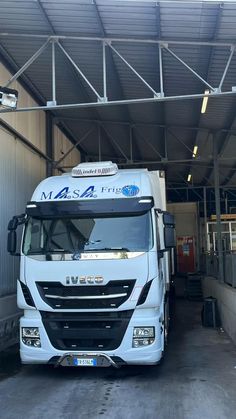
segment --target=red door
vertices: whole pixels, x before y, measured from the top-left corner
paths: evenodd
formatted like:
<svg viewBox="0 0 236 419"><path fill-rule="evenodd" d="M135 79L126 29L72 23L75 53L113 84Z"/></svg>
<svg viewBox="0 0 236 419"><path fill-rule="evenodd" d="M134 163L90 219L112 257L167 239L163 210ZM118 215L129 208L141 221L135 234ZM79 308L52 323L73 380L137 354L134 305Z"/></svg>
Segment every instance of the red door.
<svg viewBox="0 0 236 419"><path fill-rule="evenodd" d="M195 267L194 246L194 237L190 236L184 236L180 237L177 237L177 254L178 272L181 273L195 272Z"/></svg>

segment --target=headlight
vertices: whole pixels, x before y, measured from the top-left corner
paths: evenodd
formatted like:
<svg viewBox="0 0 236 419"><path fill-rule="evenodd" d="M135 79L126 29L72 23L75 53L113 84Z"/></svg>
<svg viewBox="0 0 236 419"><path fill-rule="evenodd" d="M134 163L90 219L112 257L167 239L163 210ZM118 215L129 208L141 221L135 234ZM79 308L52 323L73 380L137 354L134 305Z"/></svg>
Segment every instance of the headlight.
<svg viewBox="0 0 236 419"><path fill-rule="evenodd" d="M22 327L22 336L25 337L31 337L36 338L40 336L39 332L39 328L37 327Z"/></svg>
<svg viewBox="0 0 236 419"><path fill-rule="evenodd" d="M38 327L22 327L22 341L25 345L37 348L41 347L41 345L39 329Z"/></svg>
<svg viewBox="0 0 236 419"><path fill-rule="evenodd" d="M156 328L147 326L148 327L134 327L133 332L133 342L132 346L135 348L144 347L142 346L147 346L153 343L155 339L155 329Z"/></svg>
<svg viewBox="0 0 236 419"><path fill-rule="evenodd" d="M133 334L133 338L154 337L155 337L155 331L154 327L134 327Z"/></svg>

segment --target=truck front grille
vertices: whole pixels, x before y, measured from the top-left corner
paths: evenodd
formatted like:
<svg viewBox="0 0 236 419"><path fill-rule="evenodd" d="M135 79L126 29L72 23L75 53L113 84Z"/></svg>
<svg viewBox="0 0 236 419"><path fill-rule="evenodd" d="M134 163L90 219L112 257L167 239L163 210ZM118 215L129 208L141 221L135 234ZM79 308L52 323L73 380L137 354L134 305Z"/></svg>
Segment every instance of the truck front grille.
<svg viewBox="0 0 236 419"><path fill-rule="evenodd" d="M37 287L42 299L51 307L55 309L106 309L117 308L127 300L130 296L136 280L128 280L118 281L114 280L109 282L105 285L85 285L65 286L59 282L37 282Z"/></svg>
<svg viewBox="0 0 236 419"><path fill-rule="evenodd" d="M118 348L120 345L134 310L126 310L128 311L112 312L84 313L41 312L42 320L51 344L57 349L74 351L112 350Z"/></svg>

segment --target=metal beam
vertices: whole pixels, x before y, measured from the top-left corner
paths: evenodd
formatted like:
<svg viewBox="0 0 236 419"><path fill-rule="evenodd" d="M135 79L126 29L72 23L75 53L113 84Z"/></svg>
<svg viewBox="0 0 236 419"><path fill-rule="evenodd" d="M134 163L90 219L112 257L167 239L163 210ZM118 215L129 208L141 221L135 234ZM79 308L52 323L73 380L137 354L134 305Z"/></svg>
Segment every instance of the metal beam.
<svg viewBox="0 0 236 419"><path fill-rule="evenodd" d="M212 91L214 92L215 88L213 87L194 70L183 60L179 57L171 50L164 44L162 46L165 51L166 51L178 61L186 68L197 78L204 84Z"/></svg>
<svg viewBox="0 0 236 419"><path fill-rule="evenodd" d="M123 156L126 160L127 161L129 161L129 159L125 152L123 151L121 147L118 143L105 127L103 127L103 129L107 135L110 139L111 141Z"/></svg>
<svg viewBox="0 0 236 419"><path fill-rule="evenodd" d="M235 51L235 46L232 46L230 49L230 54L224 70L221 80L218 87L218 90L221 91L222 87L223 84L226 76L232 59Z"/></svg>
<svg viewBox="0 0 236 419"><path fill-rule="evenodd" d="M100 124L122 125L127 126L131 125L136 127L139 126L157 127L165 129L180 129L194 131L204 131L208 132L213 128L193 126L178 125L158 124L159 123L144 122L140 121L140 122L119 121L109 120L105 120L91 119L81 118L62 116L57 116L56 119L61 120L78 121L76 122L83 123L81 122L88 123L92 123L92 122ZM235 129L231 128L233 129L219 129L217 132L236 134L236 127Z"/></svg>
<svg viewBox="0 0 236 419"><path fill-rule="evenodd" d="M53 175L53 168L54 152L54 141L53 122L53 118L51 113L46 111L45 115L46 121L46 153L47 155L52 161L47 161L46 164L46 176L48 177Z"/></svg>
<svg viewBox="0 0 236 419"><path fill-rule="evenodd" d="M181 144L186 148L186 150L192 154L192 150L185 144L183 140L182 140L168 128L167 131L168 132L173 136L171 137L173 137Z"/></svg>
<svg viewBox="0 0 236 419"><path fill-rule="evenodd" d="M177 189L181 190L192 189L200 189L202 190L203 188L208 189L214 189L214 186L204 186L204 187L200 185L196 185L192 186L193 185L188 185L188 187L186 186L179 186L167 187L168 190L172 190ZM221 185L218 187L223 190L227 190L230 193L231 188L233 190L235 189L236 191L236 185L231 185L228 187ZM235 197L236 199L236 195L234 195ZM172 183L173 185L173 182Z"/></svg>
<svg viewBox="0 0 236 419"><path fill-rule="evenodd" d="M56 42L52 41L52 100L55 105L56 103L56 70L55 53L55 43Z"/></svg>
<svg viewBox="0 0 236 419"><path fill-rule="evenodd" d="M20 78L20 82L23 87L39 105L42 105L46 103L46 100L44 96L40 93L36 87L32 82L25 74L21 74ZM7 68L9 72L13 74L17 72L19 70L19 66L6 49L0 44L0 58L5 67Z"/></svg>
<svg viewBox="0 0 236 419"><path fill-rule="evenodd" d="M0 118L0 126L4 129L14 137L19 140L25 145L32 151L38 155L40 157L49 162L52 162L52 160L49 156L44 153L29 140L17 131L11 126L6 122Z"/></svg>
<svg viewBox="0 0 236 419"><path fill-rule="evenodd" d="M222 237L221 220L221 215L220 200L219 177L219 172L218 149L218 140L217 136L214 136L213 141L213 145L214 167L214 183L215 197L216 217L217 239L217 243L218 265L218 274L219 280L220 282L224 282L224 271L223 262L224 264L223 255Z"/></svg>
<svg viewBox="0 0 236 419"><path fill-rule="evenodd" d="M127 60L121 55L117 49L113 47L111 43L109 44L110 43L106 44L111 48L114 53L115 51L115 53L126 65L142 82L149 90L153 93L154 97L159 97L160 95L160 93L156 92L148 82L141 76Z"/></svg>
<svg viewBox="0 0 236 419"><path fill-rule="evenodd" d="M46 42L33 54L19 70L4 84L4 87L7 87L11 85L11 83L18 79L31 64L44 52L48 45L50 41L50 38L48 38Z"/></svg>
<svg viewBox="0 0 236 419"><path fill-rule="evenodd" d="M0 110L0 113L18 112L22 112L44 110L54 110L88 108L97 108L109 106L117 106L137 104L143 104L159 102L166 102L183 100L202 99L203 97L207 97L211 96L213 98L228 97L236 95L236 91L228 91L226 92L217 93L211 94L196 94L162 97L133 99L123 100L118 100L103 102L79 103L65 104L53 106L36 106L19 108L15 110L3 109Z"/></svg>
<svg viewBox="0 0 236 419"><path fill-rule="evenodd" d="M92 41L104 41L108 43L112 42L127 43L157 44L164 44L168 45L172 44L174 45L178 45L195 46L193 45L204 46L229 47L236 45L236 42L228 42L206 41L187 41L189 40L163 39L138 38L126 37L122 38L118 37L114 37L88 36L79 36L56 34L57 35L45 34L36 34L22 33L4 32L0 32L0 37L25 38L46 39L49 35L51 38L55 38L55 40L63 40L67 39L69 40Z"/></svg>
<svg viewBox="0 0 236 419"><path fill-rule="evenodd" d="M59 128L68 139L73 145L77 142L77 138L73 132L67 125L62 122L64 121L57 123L58 128ZM87 154L83 148L82 148L80 144L78 146L77 144L77 149L78 149L81 155L81 160L83 160L84 159L86 154Z"/></svg>
<svg viewBox="0 0 236 419"><path fill-rule="evenodd" d="M146 138L141 134L140 130L136 131L138 132L138 134L142 139L152 150L159 158L160 156L160 158L162 161L164 157L163 157L152 143ZM134 127L135 129L135 126Z"/></svg>
<svg viewBox="0 0 236 419"><path fill-rule="evenodd" d="M94 87L90 82L88 79L79 67L74 61L72 58L61 44L58 40L57 43L57 44L61 50L73 66L93 92L99 101L103 101L103 99Z"/></svg>
<svg viewBox="0 0 236 419"><path fill-rule="evenodd" d="M88 131L73 145L59 160L55 162L55 168L58 168L58 166L72 151L80 144L94 131L94 127Z"/></svg>
<svg viewBox="0 0 236 419"><path fill-rule="evenodd" d="M107 93L107 76L106 72L107 58L108 58L112 67L113 74L115 75L116 81L116 87L118 87L118 90L121 98L125 97L121 81L117 71L111 48L108 47L106 42L102 42L103 56L103 100L106 101L108 100ZM93 2L97 19L99 26L101 35L106 38L106 33L99 9L96 0L93 0ZM132 121L128 105L127 107L126 105L124 110L123 108L123 116L125 120L128 116L129 121ZM130 128L131 124L129 127L129 136L130 134ZM132 154L133 152L133 146L132 147ZM139 151L138 154L140 155ZM132 144L133 145L133 141Z"/></svg>
<svg viewBox="0 0 236 419"><path fill-rule="evenodd" d="M51 33L51 34L55 35L55 31L49 18L48 17L48 16L41 2L41 0L36 0L36 3L40 11L43 18Z"/></svg>
<svg viewBox="0 0 236 419"><path fill-rule="evenodd" d="M98 160L99 162L102 161L101 143L101 126L99 125L97 126L98 132Z"/></svg>

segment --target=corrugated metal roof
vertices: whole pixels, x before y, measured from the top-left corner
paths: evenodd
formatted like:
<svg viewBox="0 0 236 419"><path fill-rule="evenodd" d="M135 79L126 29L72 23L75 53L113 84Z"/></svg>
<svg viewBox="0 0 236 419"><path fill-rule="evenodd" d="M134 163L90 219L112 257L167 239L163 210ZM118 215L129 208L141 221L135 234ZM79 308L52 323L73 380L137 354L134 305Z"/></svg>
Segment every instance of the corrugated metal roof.
<svg viewBox="0 0 236 419"><path fill-rule="evenodd" d="M6 51L5 58L12 57L20 68L46 40L30 37L21 37L20 34L104 37L159 40L236 42L236 2L198 1L180 1L80 0L0 0L0 32L18 33L19 36L0 36L0 44ZM125 162L125 155L137 163L144 161L155 162L152 167L162 167L164 162L170 184L185 183L188 172L192 171L194 184L207 184L212 182L212 147L208 130L214 130L236 128L235 109L236 99L232 97L209 98L207 112L202 116L200 112L201 99L160 103L138 104L99 108L64 110L57 111L56 115L66 118L66 123L76 139L80 138L92 124L95 128L95 133L91 134L81 146L89 157L96 159L98 155L98 125L94 121L106 121L100 131L102 157L115 159L119 162ZM210 83L214 88L218 85L230 52L229 48L206 45L175 45L170 42L169 48ZM107 45L107 93L110 100L132 99L152 97L152 93ZM158 93L160 88L158 45L138 42L123 42L113 41L113 45L119 52L152 87ZM100 41L64 39L60 42L102 97L103 94L102 46ZM95 101L96 97L84 80L78 75L62 52L56 47L56 68L57 104ZM202 82L196 78L179 62L165 50L163 50L163 69L164 89L166 96L203 93L206 88ZM51 64L50 46L26 71L26 75L46 101L52 99ZM223 157L231 157L236 152L234 136L223 133L218 137ZM182 164L170 164L163 159L176 160L192 159L192 149L196 143L199 147L199 156L208 163L205 168L190 163ZM229 90L236 85L236 53L233 58L223 85L223 90ZM227 160L221 168L227 182L231 184L235 180L233 167L236 161ZM176 126L198 127L203 129L198 131L172 128ZM173 127L165 132L163 126ZM130 146L130 137L132 133L132 150ZM132 132L127 124L129 121L132 126ZM161 165L155 163L162 159ZM125 125L114 124L116 121Z"/></svg>

